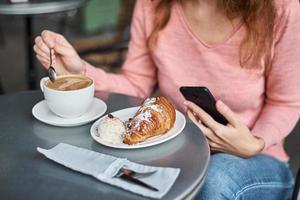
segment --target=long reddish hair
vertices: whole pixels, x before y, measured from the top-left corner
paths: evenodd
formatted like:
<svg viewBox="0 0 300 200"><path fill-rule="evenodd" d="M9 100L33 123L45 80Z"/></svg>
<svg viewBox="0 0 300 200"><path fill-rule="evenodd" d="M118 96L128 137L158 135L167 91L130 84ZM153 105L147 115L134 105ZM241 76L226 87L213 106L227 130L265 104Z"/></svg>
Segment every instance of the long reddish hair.
<svg viewBox="0 0 300 200"><path fill-rule="evenodd" d="M230 20L236 17L240 17L242 19L247 31L247 33L240 45L240 63L243 68L250 61L254 61L263 57L263 56L267 56L267 59L270 55L270 49L273 42L275 21L277 14L274 0L218 0L219 7L223 9ZM148 44L151 50L154 48L160 31L167 25L171 15L171 8L173 3L181 0L156 0L152 2L156 3L154 11L155 12L153 24L153 30L148 39Z"/></svg>

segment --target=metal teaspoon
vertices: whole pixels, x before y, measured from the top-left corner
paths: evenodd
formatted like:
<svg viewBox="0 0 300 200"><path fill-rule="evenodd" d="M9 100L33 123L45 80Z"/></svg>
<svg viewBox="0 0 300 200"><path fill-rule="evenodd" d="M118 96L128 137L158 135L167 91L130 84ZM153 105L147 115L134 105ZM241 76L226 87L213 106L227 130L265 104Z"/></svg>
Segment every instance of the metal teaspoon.
<svg viewBox="0 0 300 200"><path fill-rule="evenodd" d="M50 65L48 69L48 76L52 83L53 82L54 82L56 78L56 72L53 66L52 65L52 49L50 49Z"/></svg>

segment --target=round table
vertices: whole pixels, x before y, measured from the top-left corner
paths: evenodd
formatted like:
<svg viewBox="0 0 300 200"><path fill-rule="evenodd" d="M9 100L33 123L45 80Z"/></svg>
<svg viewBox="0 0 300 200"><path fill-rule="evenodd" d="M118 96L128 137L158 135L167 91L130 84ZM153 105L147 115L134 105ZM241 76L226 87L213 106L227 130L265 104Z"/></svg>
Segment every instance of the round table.
<svg viewBox="0 0 300 200"><path fill-rule="evenodd" d="M88 0L28 0L28 2L22 3L12 3L8 0L0 0L0 15L12 15L25 16L25 34L26 38L25 39L27 51L27 79L28 89L36 89L37 73L34 67L34 61L33 44L33 40L34 32L33 34L32 16L35 15L54 13L72 11L70 10L75 10L81 7Z"/></svg>
<svg viewBox="0 0 300 200"><path fill-rule="evenodd" d="M40 122L33 117L31 113L32 107L38 102L43 99L41 92L37 91L28 91L17 93L4 95L0 96L0 164L0 189L1 199L70 199L74 200L79 199L113 199L117 200L136 199L148 199L146 198L103 183L89 176L73 171L46 158L41 154L37 152L36 148L40 147L48 149L53 147L59 143L65 143L99 152L121 157L127 158L132 161L144 164L166 167L175 167L181 169L180 175L171 189L163 198L171 200L178 199L192 199L200 189L205 177L210 156L209 146L204 136L195 125L188 121L182 133L170 141L154 146L145 148L130 150L115 149L103 146L92 139L89 130L92 123L82 126L69 128L55 127ZM108 112L112 112L124 108L140 105L142 100L138 98L117 94L98 92L95 96L107 102Z"/></svg>

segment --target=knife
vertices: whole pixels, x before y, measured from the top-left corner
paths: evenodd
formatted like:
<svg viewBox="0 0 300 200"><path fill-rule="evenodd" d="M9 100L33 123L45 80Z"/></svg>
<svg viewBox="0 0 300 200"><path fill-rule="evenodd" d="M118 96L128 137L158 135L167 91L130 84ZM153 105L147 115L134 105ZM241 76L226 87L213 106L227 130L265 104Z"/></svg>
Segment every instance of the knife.
<svg viewBox="0 0 300 200"><path fill-rule="evenodd" d="M158 189L138 179L133 176L129 173L125 172L127 171L125 169L122 174L123 175L121 175L118 177L126 181L142 186L147 188L153 191L159 191Z"/></svg>

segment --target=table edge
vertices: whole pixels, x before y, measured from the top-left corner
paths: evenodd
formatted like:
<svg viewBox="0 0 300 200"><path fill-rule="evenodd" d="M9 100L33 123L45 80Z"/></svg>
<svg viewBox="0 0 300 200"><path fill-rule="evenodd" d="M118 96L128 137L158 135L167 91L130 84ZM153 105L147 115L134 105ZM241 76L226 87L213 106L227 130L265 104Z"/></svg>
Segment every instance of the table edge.
<svg viewBox="0 0 300 200"><path fill-rule="evenodd" d="M188 198L194 191L194 190L198 188L196 187L200 184L199 190L200 190L202 186L204 181L205 181L207 175L208 167L210 160L210 154L211 156L210 148L208 144L207 140L203 133L202 132L201 130L202 135L203 134L203 138L204 137L206 142L205 143L209 151L208 152L207 158L208 157L206 164L205 162L205 171L203 176L197 179L197 180L194 184L193 183L191 187L175 199L177 200L177 199L179 200Z"/></svg>
<svg viewBox="0 0 300 200"><path fill-rule="evenodd" d="M35 15L42 14L55 13L68 11L77 9L87 2L86 0L78 0L80 1L76 1L58 2L60 3L54 2L47 2L39 4L40 3L24 4L8 5L4 5L0 6L0 15Z"/></svg>

